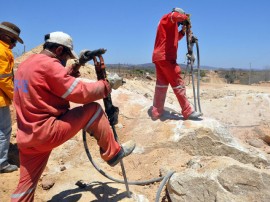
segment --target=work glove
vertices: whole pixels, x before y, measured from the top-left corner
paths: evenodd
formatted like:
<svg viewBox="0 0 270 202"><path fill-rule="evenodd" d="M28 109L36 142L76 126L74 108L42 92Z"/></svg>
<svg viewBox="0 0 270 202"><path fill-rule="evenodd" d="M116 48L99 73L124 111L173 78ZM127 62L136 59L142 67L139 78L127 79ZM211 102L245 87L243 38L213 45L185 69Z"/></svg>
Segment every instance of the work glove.
<svg viewBox="0 0 270 202"><path fill-rule="evenodd" d="M107 77L107 79L109 83L111 88L115 90L119 88L119 87L123 85L124 81L123 83L123 78L118 76L116 73L114 74L109 74Z"/></svg>
<svg viewBox="0 0 270 202"><path fill-rule="evenodd" d="M91 60L96 56L98 56L104 54L107 50L103 48L99 48L101 49L92 50L94 51L86 50L82 50L79 56L79 64L81 65L85 65L85 63Z"/></svg>
<svg viewBox="0 0 270 202"><path fill-rule="evenodd" d="M181 35L185 35L187 29L186 25L183 25L181 31L179 31L183 34Z"/></svg>
<svg viewBox="0 0 270 202"><path fill-rule="evenodd" d="M79 64L82 65L86 65L84 64L91 60L93 59L93 58L90 53L92 52L89 50L82 50L79 55Z"/></svg>
<svg viewBox="0 0 270 202"><path fill-rule="evenodd" d="M192 27L191 26L190 14L186 14L186 15L188 18L180 24L184 25ZM178 24L178 26L179 26L179 25Z"/></svg>
<svg viewBox="0 0 270 202"><path fill-rule="evenodd" d="M68 75L72 76L76 78L81 76L81 75L79 71L79 67L81 67L76 65L76 64L74 64L68 67L67 68Z"/></svg>

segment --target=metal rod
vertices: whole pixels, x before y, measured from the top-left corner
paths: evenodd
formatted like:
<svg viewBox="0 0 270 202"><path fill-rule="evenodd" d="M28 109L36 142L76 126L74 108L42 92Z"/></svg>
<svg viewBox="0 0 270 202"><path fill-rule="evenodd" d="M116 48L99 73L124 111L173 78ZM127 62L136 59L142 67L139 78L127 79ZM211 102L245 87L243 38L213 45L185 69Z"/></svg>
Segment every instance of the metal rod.
<svg viewBox="0 0 270 202"><path fill-rule="evenodd" d="M105 67L104 60L102 56L106 51L103 51L107 49L100 49L97 51L91 51L94 53L92 57L93 57L93 59L98 80L105 79L107 78L107 75ZM107 112L108 112L114 108L111 97L111 94L110 94L105 98L103 100L105 108L105 112L107 113L108 118L109 118L108 114ZM120 163L121 167L127 192L127 195L130 199L131 197L129 189L128 184L128 183L124 166L123 160L121 158ZM118 123L117 119L116 121L109 120L111 127L112 128L115 140L119 143L118 140L118 136L114 125ZM99 61L97 59L98 57Z"/></svg>
<svg viewBox="0 0 270 202"><path fill-rule="evenodd" d="M125 170L124 164L122 159L121 158L120 162L122 173L124 178L124 182L126 187L127 193L128 198L131 198L131 195L129 189L128 182ZM114 125L110 126L112 127L114 135L116 141L118 142L118 137L116 132L115 127Z"/></svg>

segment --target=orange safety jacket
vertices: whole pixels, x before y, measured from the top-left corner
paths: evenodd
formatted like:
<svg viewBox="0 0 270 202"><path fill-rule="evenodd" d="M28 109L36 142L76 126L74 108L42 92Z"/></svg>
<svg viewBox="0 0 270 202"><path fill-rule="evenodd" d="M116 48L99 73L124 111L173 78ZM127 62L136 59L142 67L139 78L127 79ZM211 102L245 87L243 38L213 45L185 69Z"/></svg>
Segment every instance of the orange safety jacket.
<svg viewBox="0 0 270 202"><path fill-rule="evenodd" d="M17 133L17 142L19 147L36 147L44 143L48 139L50 134L55 134L56 130L57 130L53 122L70 108L69 101L84 104L92 102L106 97L111 91L111 89L108 82L102 80L90 83L84 82L67 74L67 71L56 58L52 58L43 54L34 54L20 64L16 72L14 82L14 103L17 115L18 130Z"/></svg>
<svg viewBox="0 0 270 202"><path fill-rule="evenodd" d="M157 61L165 60L169 61L170 60L174 60L174 62L177 58L178 41L182 39L184 35L180 32L178 30L178 22L182 22L186 20L187 20L188 16L185 14L181 14L177 12L172 12L164 15L161 19L158 25L155 42L154 49L152 57L152 61L153 63Z"/></svg>
<svg viewBox="0 0 270 202"><path fill-rule="evenodd" d="M11 103L12 98L13 100L13 74L14 58L13 54L8 44L7 44L2 41L0 41L0 107L9 106Z"/></svg>

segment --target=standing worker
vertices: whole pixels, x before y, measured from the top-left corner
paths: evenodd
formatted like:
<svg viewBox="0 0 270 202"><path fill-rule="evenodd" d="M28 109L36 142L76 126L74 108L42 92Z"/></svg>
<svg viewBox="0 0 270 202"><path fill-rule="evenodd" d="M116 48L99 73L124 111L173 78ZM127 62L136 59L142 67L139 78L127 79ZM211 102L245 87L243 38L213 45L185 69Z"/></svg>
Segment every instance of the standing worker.
<svg viewBox="0 0 270 202"><path fill-rule="evenodd" d="M189 21L189 15L184 12L181 8L175 8L169 13L164 15L161 19L158 25L153 54L152 61L155 65L156 69L156 77L157 77L154 97L152 111L152 117L154 120L160 118L164 111L164 105L169 84L170 84L175 94L182 109L182 114L185 119L189 119L193 120L198 119L201 115L201 113L194 111L191 105L186 97L186 92L184 80L181 77L181 70L180 66L176 63L178 46L178 41L184 37L186 30L186 25L183 25L181 30L179 32L177 27L185 21Z"/></svg>
<svg viewBox="0 0 270 202"><path fill-rule="evenodd" d="M0 173L5 173L12 172L18 170L18 167L15 165L9 164L8 159L8 154L10 143L10 139L12 128L12 124L10 110L9 105L11 105L13 98L13 88L14 90L13 81L13 76L14 58L13 54L11 50L16 46L17 41L23 44L23 40L19 37L20 33L20 29L14 24L9 22L2 22L0 25Z"/></svg>
<svg viewBox="0 0 270 202"><path fill-rule="evenodd" d="M86 130L89 133L93 134L100 148L100 154L103 160L107 162L110 166L115 166L123 158L131 154L136 144L132 141L128 141L121 146L114 138L113 132L106 116L101 106L94 101L104 98L114 89L119 88L119 81L113 80L101 80L91 83L83 82L77 78L80 74L78 71L79 66L84 64L93 58L87 58L86 50L81 52L81 56L70 69L65 69L66 61L71 58L77 58L76 54L73 50L73 44L72 39L68 34L61 32L53 32L45 36L45 42L43 46L43 50L38 54L33 54L26 60L20 64L15 76L14 102L17 114L18 131L17 132L17 142L20 154L20 177L18 185L11 197L11 201L30 202L34 201L34 194L39 179L46 165L50 155L53 149L62 144L74 136L82 129ZM70 102L80 103L84 105L70 109ZM122 78L119 77L122 85Z"/></svg>

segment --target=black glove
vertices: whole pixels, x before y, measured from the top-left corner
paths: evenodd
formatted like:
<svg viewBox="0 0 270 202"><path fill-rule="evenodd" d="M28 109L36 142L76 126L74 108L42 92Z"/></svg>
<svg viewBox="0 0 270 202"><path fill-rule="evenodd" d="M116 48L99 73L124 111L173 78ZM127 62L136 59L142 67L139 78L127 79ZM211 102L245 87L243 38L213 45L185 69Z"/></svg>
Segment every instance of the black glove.
<svg viewBox="0 0 270 202"><path fill-rule="evenodd" d="M79 59L79 64L82 65L86 65L84 64L91 60L93 59L93 58L90 53L92 52L89 50L83 50L80 52Z"/></svg>
<svg viewBox="0 0 270 202"><path fill-rule="evenodd" d="M186 18L188 19L184 21L183 24L184 25L190 26L191 28L191 22L190 17L191 15L190 14L186 14L188 18Z"/></svg>
<svg viewBox="0 0 270 202"><path fill-rule="evenodd" d="M83 65L87 62L93 59L93 57L104 54L106 51L106 49L100 48L101 49L93 50L94 51L86 50L82 50L79 56L79 62L82 66Z"/></svg>

